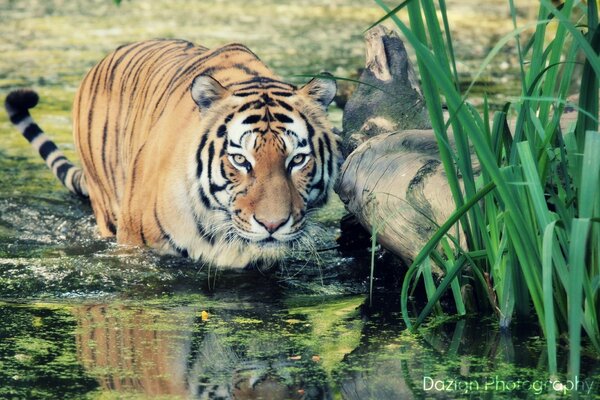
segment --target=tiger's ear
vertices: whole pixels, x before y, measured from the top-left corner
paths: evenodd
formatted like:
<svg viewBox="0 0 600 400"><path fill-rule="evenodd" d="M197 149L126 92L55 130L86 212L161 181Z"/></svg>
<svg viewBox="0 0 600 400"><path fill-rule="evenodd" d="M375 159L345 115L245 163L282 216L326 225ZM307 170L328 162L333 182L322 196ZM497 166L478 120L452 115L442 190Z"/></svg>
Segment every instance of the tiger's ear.
<svg viewBox="0 0 600 400"><path fill-rule="evenodd" d="M215 79L207 75L197 75L190 88L191 95L196 104L203 109L209 108L213 103L226 97L230 92L225 88Z"/></svg>
<svg viewBox="0 0 600 400"><path fill-rule="evenodd" d="M303 94L311 98L321 106L323 110L327 110L327 108L334 98L337 90L337 85L332 75L326 72L322 72L320 77L314 78L301 88L299 89L299 93Z"/></svg>

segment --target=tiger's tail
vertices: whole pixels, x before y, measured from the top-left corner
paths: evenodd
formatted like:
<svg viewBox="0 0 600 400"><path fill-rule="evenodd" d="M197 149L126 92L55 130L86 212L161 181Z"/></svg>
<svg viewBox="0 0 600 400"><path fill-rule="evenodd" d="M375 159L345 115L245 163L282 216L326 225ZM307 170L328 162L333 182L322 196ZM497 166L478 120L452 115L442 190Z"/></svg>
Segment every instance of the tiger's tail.
<svg viewBox="0 0 600 400"><path fill-rule="evenodd" d="M82 169L73 165L57 147L55 143L49 138L35 122L30 115L29 110L37 105L39 98L38 94L34 90L23 89L13 91L6 96L5 106L11 122L16 126L23 135L38 152L53 173L69 191L82 197L88 197L88 191L84 175Z"/></svg>

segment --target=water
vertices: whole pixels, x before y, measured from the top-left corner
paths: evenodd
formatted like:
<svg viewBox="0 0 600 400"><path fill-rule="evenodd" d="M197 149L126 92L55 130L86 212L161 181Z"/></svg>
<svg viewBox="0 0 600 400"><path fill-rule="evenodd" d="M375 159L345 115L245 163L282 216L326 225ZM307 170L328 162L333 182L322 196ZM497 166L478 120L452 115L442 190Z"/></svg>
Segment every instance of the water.
<svg viewBox="0 0 600 400"><path fill-rule="evenodd" d="M384 256L378 259L373 304L368 299L369 256L366 243L359 242L351 255L334 249L344 208L335 201L316 217L324 227L314 246L320 251L293 253L276 271L218 271L183 259L159 256L147 250L127 248L97 237L89 205L67 194L25 142L0 113L0 383L0 398L90 399L199 398L333 398L356 399L433 398L513 398L570 394L564 345L559 358L560 377L553 378L546 373L545 346L536 324L519 323L509 332L499 332L495 320L438 318L417 334L407 332L400 318L397 283L403 270ZM0 1L0 96L16 87L31 86L40 91L42 101L33 114L69 156L76 160L70 132L70 105L79 80L94 63L119 44L155 37L181 37L210 46L242 40L276 71L295 82L304 80L293 75L329 71L341 76L351 76L364 62L361 32L382 14L372 3L358 0L248 1L244 2L125 1L119 9L109 0ZM474 1L448 1L456 32L460 73L467 81L497 38L511 29L505 1L489 0L484 8ZM486 73L478 90L486 90L499 105L515 90L514 46L501 52L498 67ZM600 364L597 358L584 357L579 393L585 398L600 398ZM530 18L533 2L524 2L521 18ZM342 111L333 108L331 117L339 127Z"/></svg>

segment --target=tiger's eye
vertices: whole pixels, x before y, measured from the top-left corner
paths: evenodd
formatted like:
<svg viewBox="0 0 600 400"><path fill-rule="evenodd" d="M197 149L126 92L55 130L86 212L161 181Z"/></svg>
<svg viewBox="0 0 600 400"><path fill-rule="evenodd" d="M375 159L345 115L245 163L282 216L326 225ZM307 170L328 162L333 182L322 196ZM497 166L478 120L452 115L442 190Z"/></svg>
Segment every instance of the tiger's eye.
<svg viewBox="0 0 600 400"><path fill-rule="evenodd" d="M302 164L305 160L307 156L304 154L298 154L292 158L292 164L294 165L298 165Z"/></svg>
<svg viewBox="0 0 600 400"><path fill-rule="evenodd" d="M240 166L245 164L247 162L246 158L243 155L239 154L234 154L232 157L233 161Z"/></svg>

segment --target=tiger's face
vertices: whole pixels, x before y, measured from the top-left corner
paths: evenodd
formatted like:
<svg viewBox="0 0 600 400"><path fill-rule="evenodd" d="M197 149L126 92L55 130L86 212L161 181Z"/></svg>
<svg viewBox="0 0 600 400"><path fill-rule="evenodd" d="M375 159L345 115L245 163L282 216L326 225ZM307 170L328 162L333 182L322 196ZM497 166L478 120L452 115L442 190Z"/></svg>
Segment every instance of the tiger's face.
<svg viewBox="0 0 600 400"><path fill-rule="evenodd" d="M206 207L213 199L226 223L227 235L266 248L289 245L303 236L308 212L326 202L330 188L335 178L338 158L337 139L326 115L326 108L335 96L336 87L333 80L315 79L300 89L277 81L264 83L258 86L224 88L212 78L201 76L196 78L192 87L192 96L201 109L210 116L215 142L205 144L209 159L197 161L208 166L209 172L199 177Z"/></svg>

